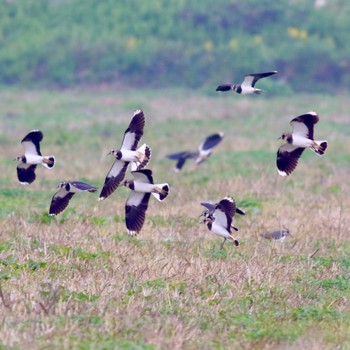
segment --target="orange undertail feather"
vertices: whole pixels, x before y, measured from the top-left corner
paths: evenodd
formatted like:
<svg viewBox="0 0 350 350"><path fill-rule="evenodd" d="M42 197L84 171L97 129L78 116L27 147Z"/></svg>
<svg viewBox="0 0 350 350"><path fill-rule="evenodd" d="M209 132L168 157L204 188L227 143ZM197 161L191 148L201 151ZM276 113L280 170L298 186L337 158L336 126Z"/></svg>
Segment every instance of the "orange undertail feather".
<svg viewBox="0 0 350 350"><path fill-rule="evenodd" d="M316 154L320 155L320 156L324 154L327 148L328 144L329 143L325 140L321 141L314 141L314 143L311 148Z"/></svg>
<svg viewBox="0 0 350 350"><path fill-rule="evenodd" d="M55 158L52 154L51 156L47 156L43 158L42 163L46 168L52 169L55 165Z"/></svg>
<svg viewBox="0 0 350 350"><path fill-rule="evenodd" d="M239 241L232 236L228 236L230 237L228 239L232 241L235 246L239 246Z"/></svg>

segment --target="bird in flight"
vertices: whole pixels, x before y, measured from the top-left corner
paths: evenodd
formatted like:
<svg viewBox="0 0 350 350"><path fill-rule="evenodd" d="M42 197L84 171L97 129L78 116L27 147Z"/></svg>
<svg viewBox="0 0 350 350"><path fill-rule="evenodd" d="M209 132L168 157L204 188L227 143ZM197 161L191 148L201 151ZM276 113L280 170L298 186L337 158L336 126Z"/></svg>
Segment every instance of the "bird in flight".
<svg viewBox="0 0 350 350"><path fill-rule="evenodd" d="M184 151L172 154L167 155L166 157L172 160L176 160L176 164L174 169L177 173L181 171L187 159L195 159L195 164L199 164L207 160L212 153L214 148L221 142L224 136L224 132L219 132L221 133L216 133L208 136L198 147L197 151Z"/></svg>
<svg viewBox="0 0 350 350"><path fill-rule="evenodd" d="M250 94L254 93L257 94L261 94L262 90L255 88L255 83L256 85L257 81L263 78L271 76L277 73L277 71L270 71L272 72L258 73L254 73L246 75L245 76L243 82L239 84L232 83L219 85L216 90L217 91L225 92L228 91L233 91L239 94Z"/></svg>
<svg viewBox="0 0 350 350"><path fill-rule="evenodd" d="M38 130L32 130L22 139L21 143L25 151L24 155L14 158L18 161L17 170L17 176L20 183L24 185L27 184L31 184L36 179L35 171L38 164L41 164L47 168L52 169L55 165L55 158L53 155L47 156L42 156L40 149L40 143L43 139L43 133Z"/></svg>
<svg viewBox="0 0 350 350"><path fill-rule="evenodd" d="M154 184L152 173L151 169L144 169L131 172L135 180L130 181L128 180L124 181L124 186L128 187L131 191L128 197L125 205L126 227L130 236L136 236L141 230L143 226L148 205L151 194L159 201L163 201L168 195L170 189L168 183Z"/></svg>
<svg viewBox="0 0 350 350"><path fill-rule="evenodd" d="M309 148L321 157L325 152L329 143L325 140L319 141L314 140L314 126L319 120L318 116L315 112L311 111L293 119L290 123L292 127L292 132L288 133L283 133L279 138L287 142L280 147L277 152L277 161L276 161L278 172L281 176L288 176L293 172L297 165L300 157L306 148Z"/></svg>
<svg viewBox="0 0 350 350"><path fill-rule="evenodd" d="M58 187L59 189L54 195L51 202L49 211L49 215L56 215L62 212L68 205L70 200L76 192L97 192L97 187L92 186L84 182L78 181L66 181L60 183Z"/></svg>
<svg viewBox="0 0 350 350"><path fill-rule="evenodd" d="M151 157L151 151L149 146L145 144L138 149L137 150L138 143L142 136L145 123L145 118L142 110L136 110L130 123L124 134L122 144L120 149L112 149L108 154L113 154L116 159L113 164L107 175L98 200L103 200L112 194L118 187L123 180L127 169L130 162L135 162L137 165L136 169L139 170L145 167L148 163Z"/></svg>
<svg viewBox="0 0 350 350"><path fill-rule="evenodd" d="M237 207L235 202L232 197L224 197L219 203L215 204L215 209L210 213L204 217L203 223L207 224L208 229L215 234L224 238L224 240L220 246L220 249L223 249L223 246L227 239L231 241L235 246L239 246L239 241L233 237L231 231L233 218L236 212Z"/></svg>

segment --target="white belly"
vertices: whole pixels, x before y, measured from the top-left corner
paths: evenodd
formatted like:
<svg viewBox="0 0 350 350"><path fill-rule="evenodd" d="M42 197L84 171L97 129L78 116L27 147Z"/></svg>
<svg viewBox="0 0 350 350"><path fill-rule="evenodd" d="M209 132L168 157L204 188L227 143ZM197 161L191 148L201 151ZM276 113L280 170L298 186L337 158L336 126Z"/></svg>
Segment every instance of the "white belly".
<svg viewBox="0 0 350 350"><path fill-rule="evenodd" d="M134 182L134 189L136 192L151 193L153 190L155 186L154 184L139 182Z"/></svg>
<svg viewBox="0 0 350 350"><path fill-rule="evenodd" d="M122 154L122 160L126 162L134 162L139 160L137 156L138 156L138 152L136 151L132 151L123 149L121 150Z"/></svg>
<svg viewBox="0 0 350 350"><path fill-rule="evenodd" d="M222 237L227 238L230 236L229 232L222 226L215 223L215 220L212 225L211 231L215 234Z"/></svg>
<svg viewBox="0 0 350 350"><path fill-rule="evenodd" d="M307 148L312 146L313 144L313 140L311 140L303 136L296 134L294 134L292 135L293 139L293 145L299 147Z"/></svg>
<svg viewBox="0 0 350 350"><path fill-rule="evenodd" d="M29 154L25 154L27 164L38 164L42 163L43 157L39 155Z"/></svg>

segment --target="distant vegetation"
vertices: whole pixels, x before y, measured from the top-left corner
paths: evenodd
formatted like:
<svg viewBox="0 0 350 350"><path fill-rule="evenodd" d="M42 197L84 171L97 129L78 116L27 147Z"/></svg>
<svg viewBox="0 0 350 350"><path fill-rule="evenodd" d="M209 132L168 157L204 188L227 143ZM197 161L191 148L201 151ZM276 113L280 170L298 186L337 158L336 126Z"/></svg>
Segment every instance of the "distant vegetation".
<svg viewBox="0 0 350 350"><path fill-rule="evenodd" d="M333 0L318 8L313 0L298 1L240 0L179 0L175 1L161 0L154 1L132 0L2 0L0 8L0 84L43 85L70 86L81 84L115 83L122 85L160 87L174 85L193 87L201 87L227 81L253 71L279 69L278 89L291 88L296 91L323 91L332 92L349 87L350 49L349 41L350 23L350 2Z"/></svg>

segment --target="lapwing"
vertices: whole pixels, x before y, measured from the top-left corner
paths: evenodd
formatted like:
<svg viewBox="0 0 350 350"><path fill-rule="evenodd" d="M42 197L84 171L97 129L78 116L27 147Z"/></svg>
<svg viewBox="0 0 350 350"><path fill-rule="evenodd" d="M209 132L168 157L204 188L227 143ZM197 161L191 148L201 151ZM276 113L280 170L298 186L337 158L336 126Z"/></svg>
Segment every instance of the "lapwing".
<svg viewBox="0 0 350 350"><path fill-rule="evenodd" d="M243 82L240 84L233 84L235 83L225 84L219 85L216 90L217 91L225 92L228 91L233 91L239 94L250 94L254 93L257 94L261 94L262 90L255 88L255 85L257 81L263 78L271 76L277 73L277 71L270 71L272 72L258 73L254 73L246 75L245 76Z"/></svg>
<svg viewBox="0 0 350 350"><path fill-rule="evenodd" d="M292 236L289 229L285 228L286 229L271 231L272 232L261 233L260 236L266 239L271 240L277 241L281 242L285 240L287 236Z"/></svg>
<svg viewBox="0 0 350 350"><path fill-rule="evenodd" d="M170 189L168 183L158 184L154 184L152 173L151 169L144 169L131 172L134 178L133 181L124 180L124 186L128 187L131 191L125 205L126 227L130 236L136 236L141 230L145 220L145 216L148 206L148 204L151 194L159 201L163 201L168 195Z"/></svg>
<svg viewBox="0 0 350 350"><path fill-rule="evenodd" d="M211 215L210 213L204 218L203 223L206 223L209 230L215 234L224 238L224 240L220 246L220 249L223 249L223 246L227 239L233 242L234 246L239 246L239 241L232 236L231 230L233 218L236 212L236 203L232 197L224 197L220 202L215 205L215 208Z"/></svg>
<svg viewBox="0 0 350 350"><path fill-rule="evenodd" d="M84 182L78 181L66 181L60 183L58 187L59 189L54 195L52 199L49 211L49 215L56 215L62 212L68 205L70 200L76 192L96 192L98 188Z"/></svg>
<svg viewBox="0 0 350 350"><path fill-rule="evenodd" d="M36 179L35 170L38 164L41 164L47 168L52 169L55 165L55 157L52 155L46 156L42 156L40 149L40 143L43 139L43 133L38 130L32 130L22 139L21 143L25 151L24 155L14 158L18 161L17 170L17 176L20 183L24 185L30 184Z"/></svg>
<svg viewBox="0 0 350 350"><path fill-rule="evenodd" d="M207 220L205 219L210 217L214 212L216 208L216 206L220 203L216 203L214 204L211 202L201 202L200 204L208 209L206 210L204 210L200 216L201 217L203 217L203 221ZM239 208L236 206L235 214L246 215L245 211L243 209ZM234 226L231 223L231 228L232 228L236 231L238 231L238 229Z"/></svg>
<svg viewBox="0 0 350 350"><path fill-rule="evenodd" d="M276 165L277 163L278 173L282 176L288 176L293 172L297 165L300 157L305 149L305 148L309 148L320 156L324 154L329 143L325 140L319 141L314 140L314 126L319 120L318 116L315 112L311 111L293 119L290 123L292 126L292 133L284 133L278 138L287 141L278 149Z"/></svg>
<svg viewBox="0 0 350 350"><path fill-rule="evenodd" d="M113 154L116 159L106 177L103 187L99 196L99 200L103 200L112 194L118 187L123 180L127 169L130 162L135 162L137 171L141 169L147 165L151 157L151 151L148 145L145 144L137 149L138 143L142 136L145 123L145 118L142 110L136 110L130 123L124 134L122 144L120 149L112 149L107 155Z"/></svg>
<svg viewBox="0 0 350 350"><path fill-rule="evenodd" d="M184 151L168 155L166 157L173 160L176 160L177 162L174 169L177 173L181 171L187 159L195 159L195 164L199 164L208 159L211 154L213 150L222 140L224 136L223 132L210 135L198 146L198 150L194 152L190 151Z"/></svg>

